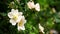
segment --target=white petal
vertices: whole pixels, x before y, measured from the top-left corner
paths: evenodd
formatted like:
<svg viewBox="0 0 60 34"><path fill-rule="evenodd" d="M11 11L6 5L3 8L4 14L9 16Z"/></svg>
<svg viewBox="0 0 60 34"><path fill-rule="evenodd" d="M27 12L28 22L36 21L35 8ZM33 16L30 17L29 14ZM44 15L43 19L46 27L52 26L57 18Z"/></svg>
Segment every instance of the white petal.
<svg viewBox="0 0 60 34"><path fill-rule="evenodd" d="M24 20L24 23L26 23L26 20Z"/></svg>
<svg viewBox="0 0 60 34"><path fill-rule="evenodd" d="M34 8L34 2L32 1L33 2L30 1L26 4L29 6L27 7L31 9Z"/></svg>
<svg viewBox="0 0 60 34"><path fill-rule="evenodd" d="M25 30L25 27L23 26L18 26L18 31L23 30Z"/></svg>
<svg viewBox="0 0 60 34"><path fill-rule="evenodd" d="M15 10L13 9L11 9L11 12Z"/></svg>
<svg viewBox="0 0 60 34"><path fill-rule="evenodd" d="M20 22L22 18L22 16L18 16L17 22Z"/></svg>
<svg viewBox="0 0 60 34"><path fill-rule="evenodd" d="M11 11L13 15L18 15L18 10L16 9L17 10L13 9Z"/></svg>
<svg viewBox="0 0 60 34"><path fill-rule="evenodd" d="M19 12L19 16L22 16L23 13L21 12Z"/></svg>
<svg viewBox="0 0 60 34"><path fill-rule="evenodd" d="M18 9L14 10L18 13Z"/></svg>
<svg viewBox="0 0 60 34"><path fill-rule="evenodd" d="M38 2L35 6L35 10L40 11L40 6Z"/></svg>
<svg viewBox="0 0 60 34"><path fill-rule="evenodd" d="M12 19L10 19L10 23L13 25L16 25L17 22Z"/></svg>
<svg viewBox="0 0 60 34"><path fill-rule="evenodd" d="M9 18L13 18L13 16L11 12L9 12L8 15Z"/></svg>
<svg viewBox="0 0 60 34"><path fill-rule="evenodd" d="M25 23L26 23L25 17L23 15L22 17L22 22Z"/></svg>
<svg viewBox="0 0 60 34"><path fill-rule="evenodd" d="M42 33L44 33L44 29L39 23L39 28Z"/></svg>

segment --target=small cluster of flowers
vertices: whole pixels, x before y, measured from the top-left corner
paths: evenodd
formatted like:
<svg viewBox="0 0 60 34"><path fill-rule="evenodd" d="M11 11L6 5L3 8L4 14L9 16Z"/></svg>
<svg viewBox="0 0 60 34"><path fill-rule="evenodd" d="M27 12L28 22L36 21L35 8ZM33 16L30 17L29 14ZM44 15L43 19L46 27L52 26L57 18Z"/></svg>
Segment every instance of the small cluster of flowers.
<svg viewBox="0 0 60 34"><path fill-rule="evenodd" d="M11 12L8 13L8 17L10 18L10 23L15 26L17 23L17 27L18 31L23 30L25 30L24 24L26 23L25 17L21 14L24 14L22 12L18 12L18 9L11 9ZM34 2L33 1L29 1L27 4L27 5L29 9L33 9L33 7L36 11L40 11L40 7L39 3L34 4ZM39 23L39 28L42 33L44 33L44 29ZM17 1L18 1L19 0L17 0Z"/></svg>
<svg viewBox="0 0 60 34"><path fill-rule="evenodd" d="M29 1L27 4L28 8L31 9L35 8L36 11L40 11L40 7L39 3L34 4L34 2L33 1Z"/></svg>
<svg viewBox="0 0 60 34"><path fill-rule="evenodd" d="M18 29L17 27L17 29L20 30L25 30L24 24L26 23L25 17L21 14L24 14L22 12L18 12L18 9L12 9L11 12L8 13L8 17L10 18L10 23L15 26L17 24Z"/></svg>
<svg viewBox="0 0 60 34"><path fill-rule="evenodd" d="M28 2L27 5L29 9L33 9L33 7L36 11L40 11L40 7L39 3L34 4L34 2L32 0ZM44 29L39 23L39 28L41 33L42 32L44 34Z"/></svg>

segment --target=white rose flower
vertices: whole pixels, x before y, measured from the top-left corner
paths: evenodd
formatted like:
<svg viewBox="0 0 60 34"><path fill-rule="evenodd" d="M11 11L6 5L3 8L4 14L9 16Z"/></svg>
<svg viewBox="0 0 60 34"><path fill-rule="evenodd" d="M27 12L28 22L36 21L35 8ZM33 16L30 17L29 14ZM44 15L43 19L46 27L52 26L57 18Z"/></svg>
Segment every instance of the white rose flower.
<svg viewBox="0 0 60 34"><path fill-rule="evenodd" d="M39 23L39 28L42 33L44 33L44 29Z"/></svg>
<svg viewBox="0 0 60 34"><path fill-rule="evenodd" d="M40 11L40 7L39 3L36 3L35 8L36 11Z"/></svg>
<svg viewBox="0 0 60 34"><path fill-rule="evenodd" d="M12 25L16 25L17 22L21 20L20 19L22 18L22 12L18 12L17 8L16 10L14 9L12 9L11 12L8 13L8 17L10 18L10 22Z"/></svg>
<svg viewBox="0 0 60 34"><path fill-rule="evenodd" d="M23 30L25 30L24 24L26 23L25 17L23 15L20 21L19 20L17 27L18 25L18 31Z"/></svg>
<svg viewBox="0 0 60 34"><path fill-rule="evenodd" d="M35 6L33 1L29 1L27 4L28 8L32 9L33 7L34 9L34 5Z"/></svg>

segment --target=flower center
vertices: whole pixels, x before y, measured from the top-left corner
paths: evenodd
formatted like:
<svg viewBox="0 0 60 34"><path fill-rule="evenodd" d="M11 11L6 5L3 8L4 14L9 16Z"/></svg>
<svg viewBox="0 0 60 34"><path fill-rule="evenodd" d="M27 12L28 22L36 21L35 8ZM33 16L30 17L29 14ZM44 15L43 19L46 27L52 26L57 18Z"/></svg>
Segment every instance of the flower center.
<svg viewBox="0 0 60 34"><path fill-rule="evenodd" d="M23 24L22 20L17 24L20 26L24 25Z"/></svg>
<svg viewBox="0 0 60 34"><path fill-rule="evenodd" d="M18 15L14 15L13 18L15 20L17 20L18 19Z"/></svg>

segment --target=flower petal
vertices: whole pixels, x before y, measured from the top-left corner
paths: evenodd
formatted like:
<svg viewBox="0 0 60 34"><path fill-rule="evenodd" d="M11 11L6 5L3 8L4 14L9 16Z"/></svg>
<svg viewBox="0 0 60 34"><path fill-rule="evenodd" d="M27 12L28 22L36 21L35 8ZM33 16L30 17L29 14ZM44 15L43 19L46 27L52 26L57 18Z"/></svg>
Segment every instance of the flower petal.
<svg viewBox="0 0 60 34"><path fill-rule="evenodd" d="M13 16L11 12L9 12L8 15L9 18L13 18Z"/></svg>
<svg viewBox="0 0 60 34"><path fill-rule="evenodd" d="M40 6L38 2L35 6L35 10L40 11Z"/></svg>
<svg viewBox="0 0 60 34"><path fill-rule="evenodd" d="M12 19L10 19L10 23L13 25L16 25L17 22Z"/></svg>
<svg viewBox="0 0 60 34"><path fill-rule="evenodd" d="M16 9L12 9L11 11L13 15L18 15L18 9L14 10Z"/></svg>
<svg viewBox="0 0 60 34"><path fill-rule="evenodd" d="M22 22L25 23L26 23L25 17L23 15L22 17Z"/></svg>
<svg viewBox="0 0 60 34"><path fill-rule="evenodd" d="M44 33L44 29L39 23L39 28L42 33Z"/></svg>
<svg viewBox="0 0 60 34"><path fill-rule="evenodd" d="M30 1L26 4L29 6L27 7L31 9L34 8L34 2L32 1L33 2Z"/></svg>
<svg viewBox="0 0 60 34"><path fill-rule="evenodd" d="M22 18L22 16L18 16L17 22L20 22Z"/></svg>
<svg viewBox="0 0 60 34"><path fill-rule="evenodd" d="M18 31L23 30L25 30L25 27L23 26L18 26Z"/></svg>
<svg viewBox="0 0 60 34"><path fill-rule="evenodd" d="M23 13L21 12L19 12L19 16L22 16Z"/></svg>

